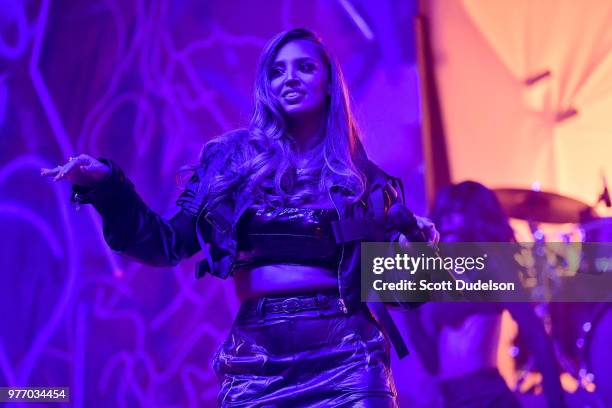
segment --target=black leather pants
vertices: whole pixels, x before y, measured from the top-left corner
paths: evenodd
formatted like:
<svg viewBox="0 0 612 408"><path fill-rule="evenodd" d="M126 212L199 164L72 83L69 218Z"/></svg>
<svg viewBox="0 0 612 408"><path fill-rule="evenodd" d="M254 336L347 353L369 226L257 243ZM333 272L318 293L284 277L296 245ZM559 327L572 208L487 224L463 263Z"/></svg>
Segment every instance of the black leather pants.
<svg viewBox="0 0 612 408"><path fill-rule="evenodd" d="M359 311L346 315L339 311L337 304L337 295L320 294L288 297L268 297L243 303L229 335L216 353L213 365L221 384L218 405L224 407L396 407L396 392L390 369L389 342L365 306Z"/></svg>

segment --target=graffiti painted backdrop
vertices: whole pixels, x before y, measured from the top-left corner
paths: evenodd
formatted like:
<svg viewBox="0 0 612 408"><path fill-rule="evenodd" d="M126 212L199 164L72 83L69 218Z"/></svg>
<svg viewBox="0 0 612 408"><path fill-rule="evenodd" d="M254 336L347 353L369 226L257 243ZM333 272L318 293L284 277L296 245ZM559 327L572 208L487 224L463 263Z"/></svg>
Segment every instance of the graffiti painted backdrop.
<svg viewBox="0 0 612 408"><path fill-rule="evenodd" d="M389 172L405 179L413 208L423 212L422 162L412 28L413 2L317 1L91 1L64 0L22 1L0 0L0 206L2 283L0 290L0 386L70 386L73 407L144 406L214 406L218 383L209 365L213 354L228 330L238 305L232 284L209 277L196 282L193 271L198 255L173 269L156 269L129 262L108 249L102 239L100 218L91 207L74 208L69 202L69 186L65 183L55 184L39 176L39 167L53 167L79 152L110 158L125 170L146 202L156 211L170 215L180 189L175 176L180 166L194 162L204 141L248 122L256 60L266 40L281 30L301 26L317 31L343 64L366 148L371 158Z"/></svg>

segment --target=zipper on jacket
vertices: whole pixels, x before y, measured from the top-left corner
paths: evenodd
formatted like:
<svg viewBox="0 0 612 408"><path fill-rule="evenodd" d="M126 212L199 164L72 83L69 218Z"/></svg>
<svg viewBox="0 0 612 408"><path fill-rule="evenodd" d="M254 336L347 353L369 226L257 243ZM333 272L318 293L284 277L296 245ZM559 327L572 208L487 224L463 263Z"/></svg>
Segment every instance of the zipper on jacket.
<svg viewBox="0 0 612 408"><path fill-rule="evenodd" d="M339 294L338 304L343 314L347 314L348 310L345 302L342 296L342 285L340 275L340 268L343 260L344 252L344 242L341 247L341 254L337 269L337 274ZM327 191L338 216L339 221L341 218L340 213L333 198L331 194L331 188Z"/></svg>

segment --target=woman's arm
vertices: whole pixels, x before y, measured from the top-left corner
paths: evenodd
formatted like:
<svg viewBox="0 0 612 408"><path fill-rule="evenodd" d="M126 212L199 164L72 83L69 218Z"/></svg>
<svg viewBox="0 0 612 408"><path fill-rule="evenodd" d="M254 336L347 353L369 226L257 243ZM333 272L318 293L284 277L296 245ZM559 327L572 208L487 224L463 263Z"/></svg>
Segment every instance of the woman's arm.
<svg viewBox="0 0 612 408"><path fill-rule="evenodd" d="M76 185L73 186L72 201L83 204L91 203L102 216L104 237L110 248L122 254L146 264L156 266L175 266L183 259L192 256L200 249L196 231L197 212L183 208L191 204L196 191L199 187L199 178L195 173L177 201L181 209L173 216L168 221L149 208L135 190L134 186L117 165L110 161L101 159L111 170L109 176L95 188L88 191Z"/></svg>
<svg viewBox="0 0 612 408"><path fill-rule="evenodd" d="M178 212L169 219L165 219L149 208L135 190L134 186L119 167L111 161L103 159L98 160L92 159L91 165L104 165L108 170L102 180L91 184L89 180L85 181L90 187L74 184L71 198L73 202L81 204L92 204L102 217L104 238L111 249L145 264L156 266L175 266L183 259L191 256L201 248L197 235L198 205L194 201L201 184L201 171L196 171L187 184L186 188L177 201L180 208ZM57 173L70 181L80 180L75 174L77 166ZM53 177L53 174L42 174Z"/></svg>

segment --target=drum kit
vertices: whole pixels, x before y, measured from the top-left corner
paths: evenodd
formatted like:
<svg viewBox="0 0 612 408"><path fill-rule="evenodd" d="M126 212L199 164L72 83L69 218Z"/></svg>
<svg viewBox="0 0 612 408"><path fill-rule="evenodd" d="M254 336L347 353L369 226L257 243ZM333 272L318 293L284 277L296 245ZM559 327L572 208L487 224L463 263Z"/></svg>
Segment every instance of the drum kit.
<svg viewBox="0 0 612 408"><path fill-rule="evenodd" d="M588 406L612 406L612 384L612 292L608 301L590 302L586 299L580 302L540 302L545 303L543 319L554 342L559 363L563 371L572 375L578 382L579 392L598 396ZM533 252L545 245L546 238L540 229L540 224L572 224L580 231L581 243L612 243L612 217L599 218L592 207L578 200L554 193L524 189L506 188L494 190L504 210L509 217L527 221L534 239ZM597 266L602 264L601 260L610 261L610 246L606 244L603 252L593 251L583 252L581 261L575 273L612 273L612 268L598 269ZM550 271L559 271L559 265L551 265L550 258L542 257L544 273L538 273L536 286L546 287L546 280ZM606 188L600 198L609 208L610 200ZM547 287L553 291L556 287L552 285ZM534 260L539 255L533 254Z"/></svg>

